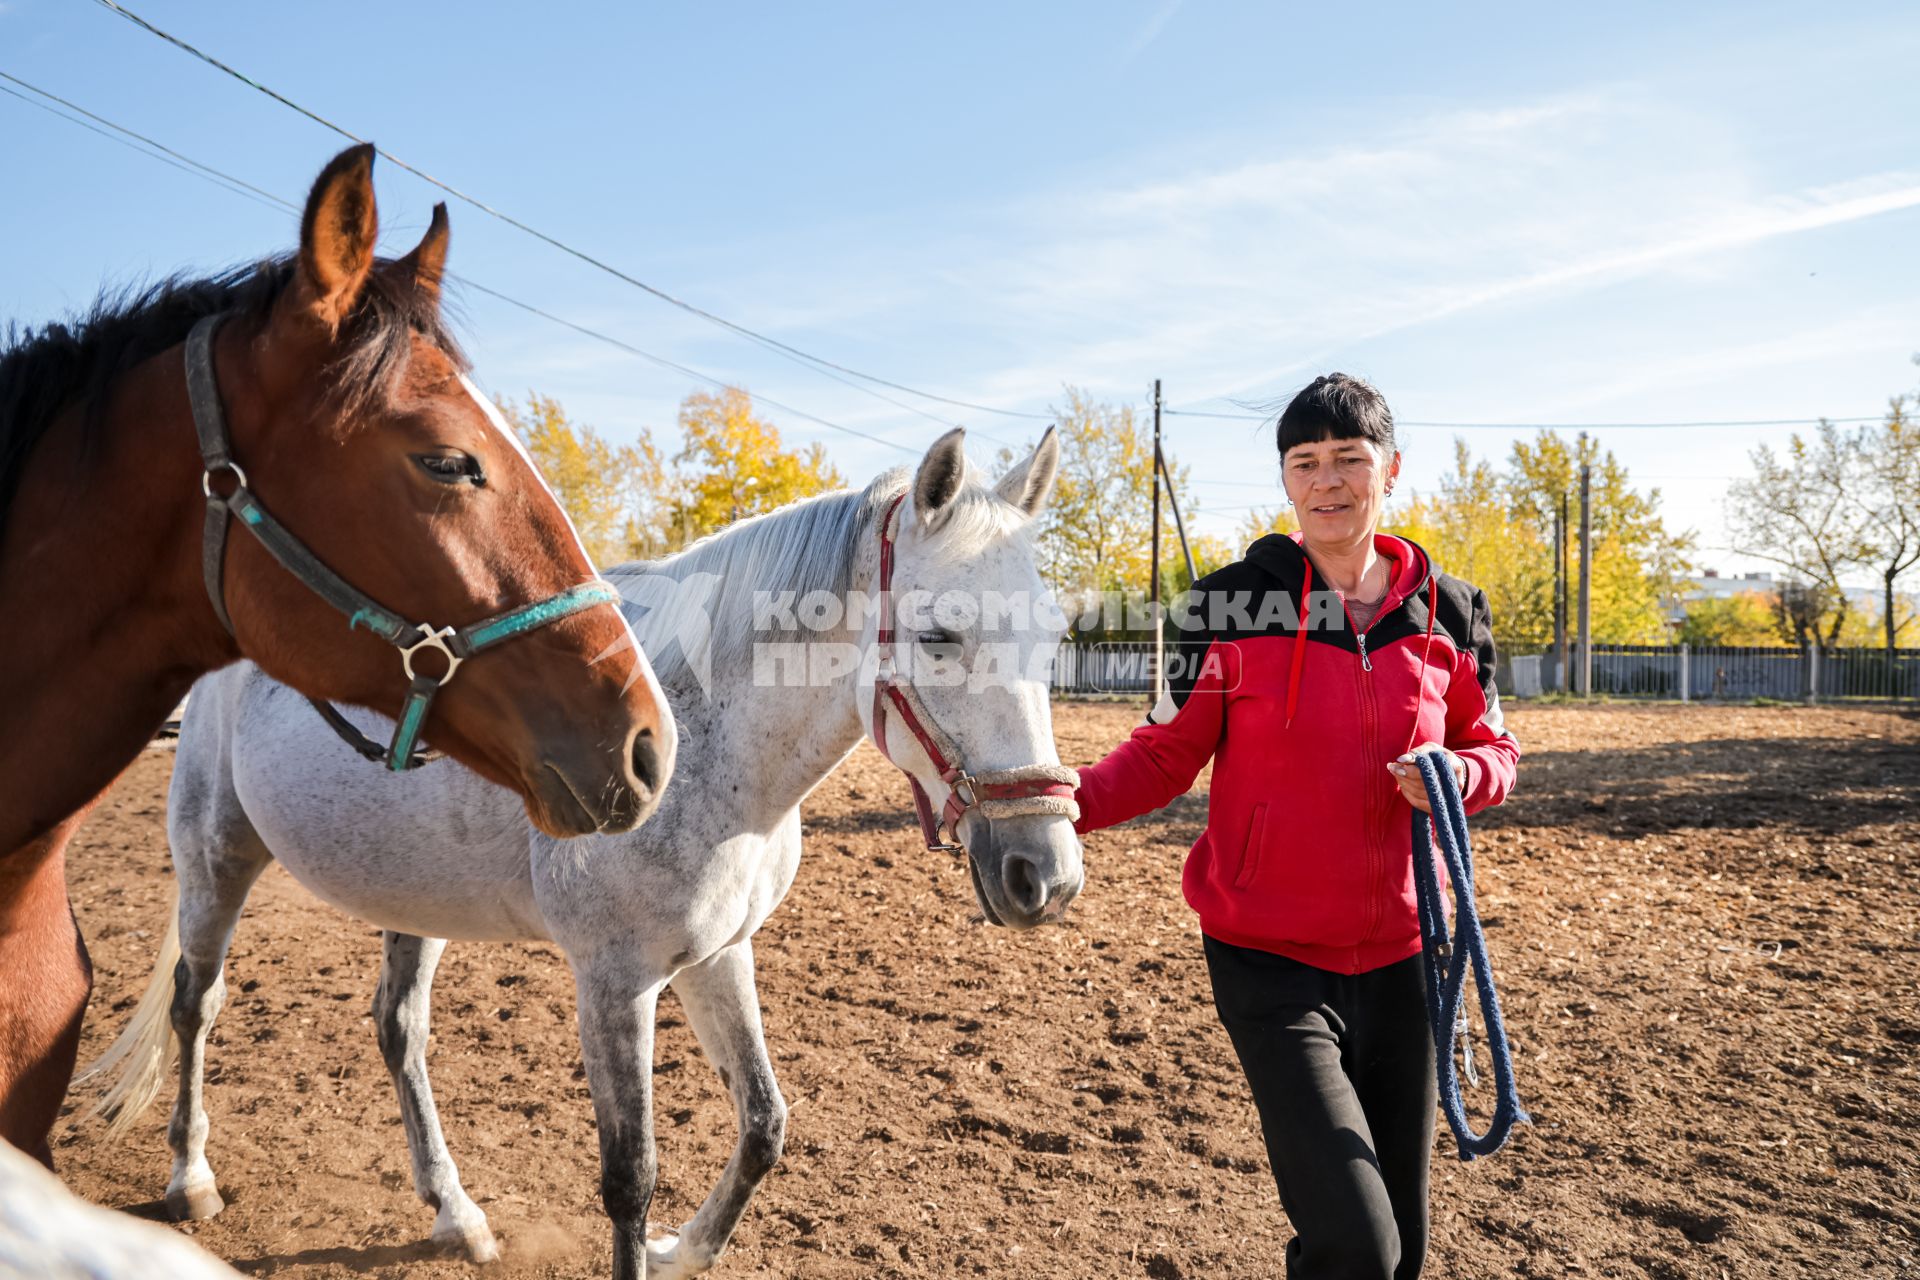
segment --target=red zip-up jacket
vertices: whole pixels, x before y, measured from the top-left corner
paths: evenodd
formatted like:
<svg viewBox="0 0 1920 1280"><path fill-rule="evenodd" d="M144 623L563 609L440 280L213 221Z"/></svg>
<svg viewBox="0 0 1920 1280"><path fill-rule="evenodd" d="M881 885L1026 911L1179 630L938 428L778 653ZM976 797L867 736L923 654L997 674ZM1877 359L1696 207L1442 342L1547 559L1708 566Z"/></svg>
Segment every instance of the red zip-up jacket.
<svg viewBox="0 0 1920 1280"><path fill-rule="evenodd" d="M1326 970L1355 974L1403 960L1421 949L1412 875L1410 809L1386 765L1416 744L1439 741L1465 761L1463 797L1468 814L1502 802L1514 782L1520 747L1505 729L1494 681L1495 653L1486 595L1469 584L1433 570L1424 551L1410 541L1378 534L1375 545L1392 569L1390 590L1370 626L1356 631L1337 592L1314 589L1312 565L1294 538L1271 534L1251 546L1246 558L1200 580L1169 623L1168 695L1131 737L1080 776L1078 832L1097 830L1162 807L1189 789L1210 757L1214 762L1207 825L1185 863L1183 890L1205 933L1223 942L1273 952Z"/></svg>

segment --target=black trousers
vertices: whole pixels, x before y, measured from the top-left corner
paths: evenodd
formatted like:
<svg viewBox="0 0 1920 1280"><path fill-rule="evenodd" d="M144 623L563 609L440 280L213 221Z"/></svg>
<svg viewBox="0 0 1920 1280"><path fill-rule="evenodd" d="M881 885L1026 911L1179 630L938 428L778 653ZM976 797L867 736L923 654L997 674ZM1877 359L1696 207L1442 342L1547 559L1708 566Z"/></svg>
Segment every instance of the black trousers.
<svg viewBox="0 0 1920 1280"><path fill-rule="evenodd" d="M1418 957L1360 975L1343 975L1205 937L1215 1004L1251 1086L1281 1201L1296 1233L1285 1252L1287 1280L1416 1280L1427 1248L1429 1164L1436 1121L1434 1054Z"/></svg>

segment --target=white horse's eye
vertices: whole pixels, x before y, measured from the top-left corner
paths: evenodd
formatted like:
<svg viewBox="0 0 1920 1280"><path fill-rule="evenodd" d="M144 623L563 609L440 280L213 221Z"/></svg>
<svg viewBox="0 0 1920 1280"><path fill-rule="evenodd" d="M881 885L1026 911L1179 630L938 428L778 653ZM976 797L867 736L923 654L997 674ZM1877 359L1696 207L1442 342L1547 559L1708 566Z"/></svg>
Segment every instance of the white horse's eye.
<svg viewBox="0 0 1920 1280"><path fill-rule="evenodd" d="M916 632L916 649L926 660L942 666L961 663L964 659L964 647L958 639L949 633L941 630Z"/></svg>

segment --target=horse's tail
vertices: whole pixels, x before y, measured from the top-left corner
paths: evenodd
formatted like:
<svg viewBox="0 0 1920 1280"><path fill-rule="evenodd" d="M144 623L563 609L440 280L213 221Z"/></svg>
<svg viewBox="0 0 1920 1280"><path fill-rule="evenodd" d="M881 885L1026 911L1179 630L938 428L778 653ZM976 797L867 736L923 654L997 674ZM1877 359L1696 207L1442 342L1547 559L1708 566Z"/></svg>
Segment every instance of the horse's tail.
<svg viewBox="0 0 1920 1280"><path fill-rule="evenodd" d="M106 1118L108 1137L117 1138L124 1134L161 1091L170 1067L175 1039L171 1015L176 969L181 956L179 937L179 899L177 885L154 970L130 1021L107 1051L78 1077L76 1083L107 1080L106 1090L87 1115Z"/></svg>

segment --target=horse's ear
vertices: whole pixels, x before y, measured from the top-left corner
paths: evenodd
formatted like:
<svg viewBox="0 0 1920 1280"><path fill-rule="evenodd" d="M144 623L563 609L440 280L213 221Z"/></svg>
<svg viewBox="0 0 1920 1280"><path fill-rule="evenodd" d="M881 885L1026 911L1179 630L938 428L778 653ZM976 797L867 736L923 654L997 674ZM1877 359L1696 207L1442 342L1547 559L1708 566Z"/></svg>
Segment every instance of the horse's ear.
<svg viewBox="0 0 1920 1280"><path fill-rule="evenodd" d="M996 485L997 494L1031 518L1038 515L1050 498L1058 472L1060 450L1057 428L1050 426L1031 455L1001 478Z"/></svg>
<svg viewBox="0 0 1920 1280"><path fill-rule="evenodd" d="M303 216L297 269L288 301L294 308L316 320L331 337L352 312L373 266L378 227L372 179L373 144L360 144L337 155L322 172L312 189Z"/></svg>
<svg viewBox="0 0 1920 1280"><path fill-rule="evenodd" d="M446 204L442 202L435 205L428 230L418 246L386 269L412 289L425 301L438 308L448 251L450 233Z"/></svg>
<svg viewBox="0 0 1920 1280"><path fill-rule="evenodd" d="M931 528L944 516L944 509L958 494L965 479L967 460L964 449L964 428L954 428L937 440L926 454L916 473L913 489L914 508L923 526Z"/></svg>

